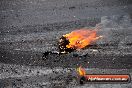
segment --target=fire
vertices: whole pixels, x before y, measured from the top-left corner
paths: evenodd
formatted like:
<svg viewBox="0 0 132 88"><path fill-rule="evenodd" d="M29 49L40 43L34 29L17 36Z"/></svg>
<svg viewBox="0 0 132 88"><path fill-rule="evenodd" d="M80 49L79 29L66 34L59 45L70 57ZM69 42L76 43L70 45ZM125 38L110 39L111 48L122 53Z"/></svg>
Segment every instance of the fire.
<svg viewBox="0 0 132 88"><path fill-rule="evenodd" d="M86 75L86 73L85 69L84 69L80 66L81 67L77 68L77 70L80 76L82 76Z"/></svg>
<svg viewBox="0 0 132 88"><path fill-rule="evenodd" d="M83 29L79 29L81 30L76 30L71 32L71 33L64 35L62 35L68 39L70 43L67 45L65 46L68 48L77 49L81 49L89 45L93 42L94 42L103 36L97 36L97 30L91 30Z"/></svg>

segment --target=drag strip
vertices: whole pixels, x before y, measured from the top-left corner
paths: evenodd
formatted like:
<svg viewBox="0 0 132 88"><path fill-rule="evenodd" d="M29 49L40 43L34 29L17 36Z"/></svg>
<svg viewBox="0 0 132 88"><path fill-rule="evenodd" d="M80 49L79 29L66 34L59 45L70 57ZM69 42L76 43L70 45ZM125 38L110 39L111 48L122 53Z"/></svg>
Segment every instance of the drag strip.
<svg viewBox="0 0 132 88"><path fill-rule="evenodd" d="M71 87L84 87L95 86L95 88L96 88L96 85L101 86L105 85L103 84L87 84L80 86L80 84L76 82L74 83L72 82L73 78L77 75L73 75L76 73L76 68L65 68L57 67L50 69L52 68L47 68L40 66L26 66L6 64L0 64L1 68L3 65L4 69L1 69L1 71L3 70L0 75L0 86L3 87L40 87L48 87L50 88L57 87L61 88L64 87L66 88L70 86ZM112 69L108 69L90 68L85 68L88 74L128 74L132 75L132 69L117 69L119 70ZM119 84L122 86L130 86L131 83L127 84ZM115 85L118 86L118 84ZM6 75L7 73L7 77Z"/></svg>

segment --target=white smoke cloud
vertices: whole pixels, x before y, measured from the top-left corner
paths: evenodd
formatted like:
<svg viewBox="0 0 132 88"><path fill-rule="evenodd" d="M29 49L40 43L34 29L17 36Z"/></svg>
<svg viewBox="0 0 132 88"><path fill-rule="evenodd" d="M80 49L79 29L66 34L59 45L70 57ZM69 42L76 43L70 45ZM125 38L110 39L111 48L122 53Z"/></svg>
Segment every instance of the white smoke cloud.
<svg viewBox="0 0 132 88"><path fill-rule="evenodd" d="M100 23L96 25L96 27L99 31L98 33L99 35L103 35L104 36L103 39L99 40L98 43L101 44L99 43L103 44L105 43L114 44L121 45L123 44L132 43L132 38L131 40L132 34L132 28L131 24L132 26L131 20L129 15L115 15L113 16L105 16L101 17L101 21Z"/></svg>

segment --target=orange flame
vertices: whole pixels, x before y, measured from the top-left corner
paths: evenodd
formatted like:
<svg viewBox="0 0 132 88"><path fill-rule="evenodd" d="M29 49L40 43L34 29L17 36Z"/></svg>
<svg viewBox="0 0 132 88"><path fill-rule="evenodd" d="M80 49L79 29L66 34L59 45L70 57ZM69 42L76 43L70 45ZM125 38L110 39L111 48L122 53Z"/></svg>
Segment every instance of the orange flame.
<svg viewBox="0 0 132 88"><path fill-rule="evenodd" d="M79 29L81 30L76 30L71 32L71 33L64 35L62 35L68 39L70 43L66 46L68 48L79 49L83 48L87 46L98 39L102 37L103 36L97 36L97 30L91 30L83 29Z"/></svg>
<svg viewBox="0 0 132 88"><path fill-rule="evenodd" d="M82 76L86 75L86 73L85 69L84 69L80 66L81 67L77 68L77 70L80 76Z"/></svg>

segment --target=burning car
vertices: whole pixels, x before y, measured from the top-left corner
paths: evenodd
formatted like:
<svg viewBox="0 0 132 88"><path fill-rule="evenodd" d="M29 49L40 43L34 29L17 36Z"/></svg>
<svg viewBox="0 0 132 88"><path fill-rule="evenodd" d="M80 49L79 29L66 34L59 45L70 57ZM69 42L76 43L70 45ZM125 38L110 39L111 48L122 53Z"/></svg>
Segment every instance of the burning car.
<svg viewBox="0 0 132 88"><path fill-rule="evenodd" d="M102 36L98 36L97 34L97 30L93 29L94 30L90 29L81 29L73 31L71 33L63 35L59 40L59 49L60 53L67 53L71 52L75 50L79 50L89 46L94 43L95 43L95 41L101 38L102 38Z"/></svg>
<svg viewBox="0 0 132 88"><path fill-rule="evenodd" d="M48 55L52 53L57 54L64 54L69 53L75 50L78 50L83 49L87 47L92 47L92 44L94 44L96 41L97 40L101 38L102 38L102 36L98 36L97 33L98 30L94 29L90 29L84 28L83 29L75 30L70 33L64 35L59 39L58 44L59 52L55 52L51 51L53 52L49 51L42 54L44 55L42 57L46 58ZM97 47L97 45L93 45L95 46Z"/></svg>

